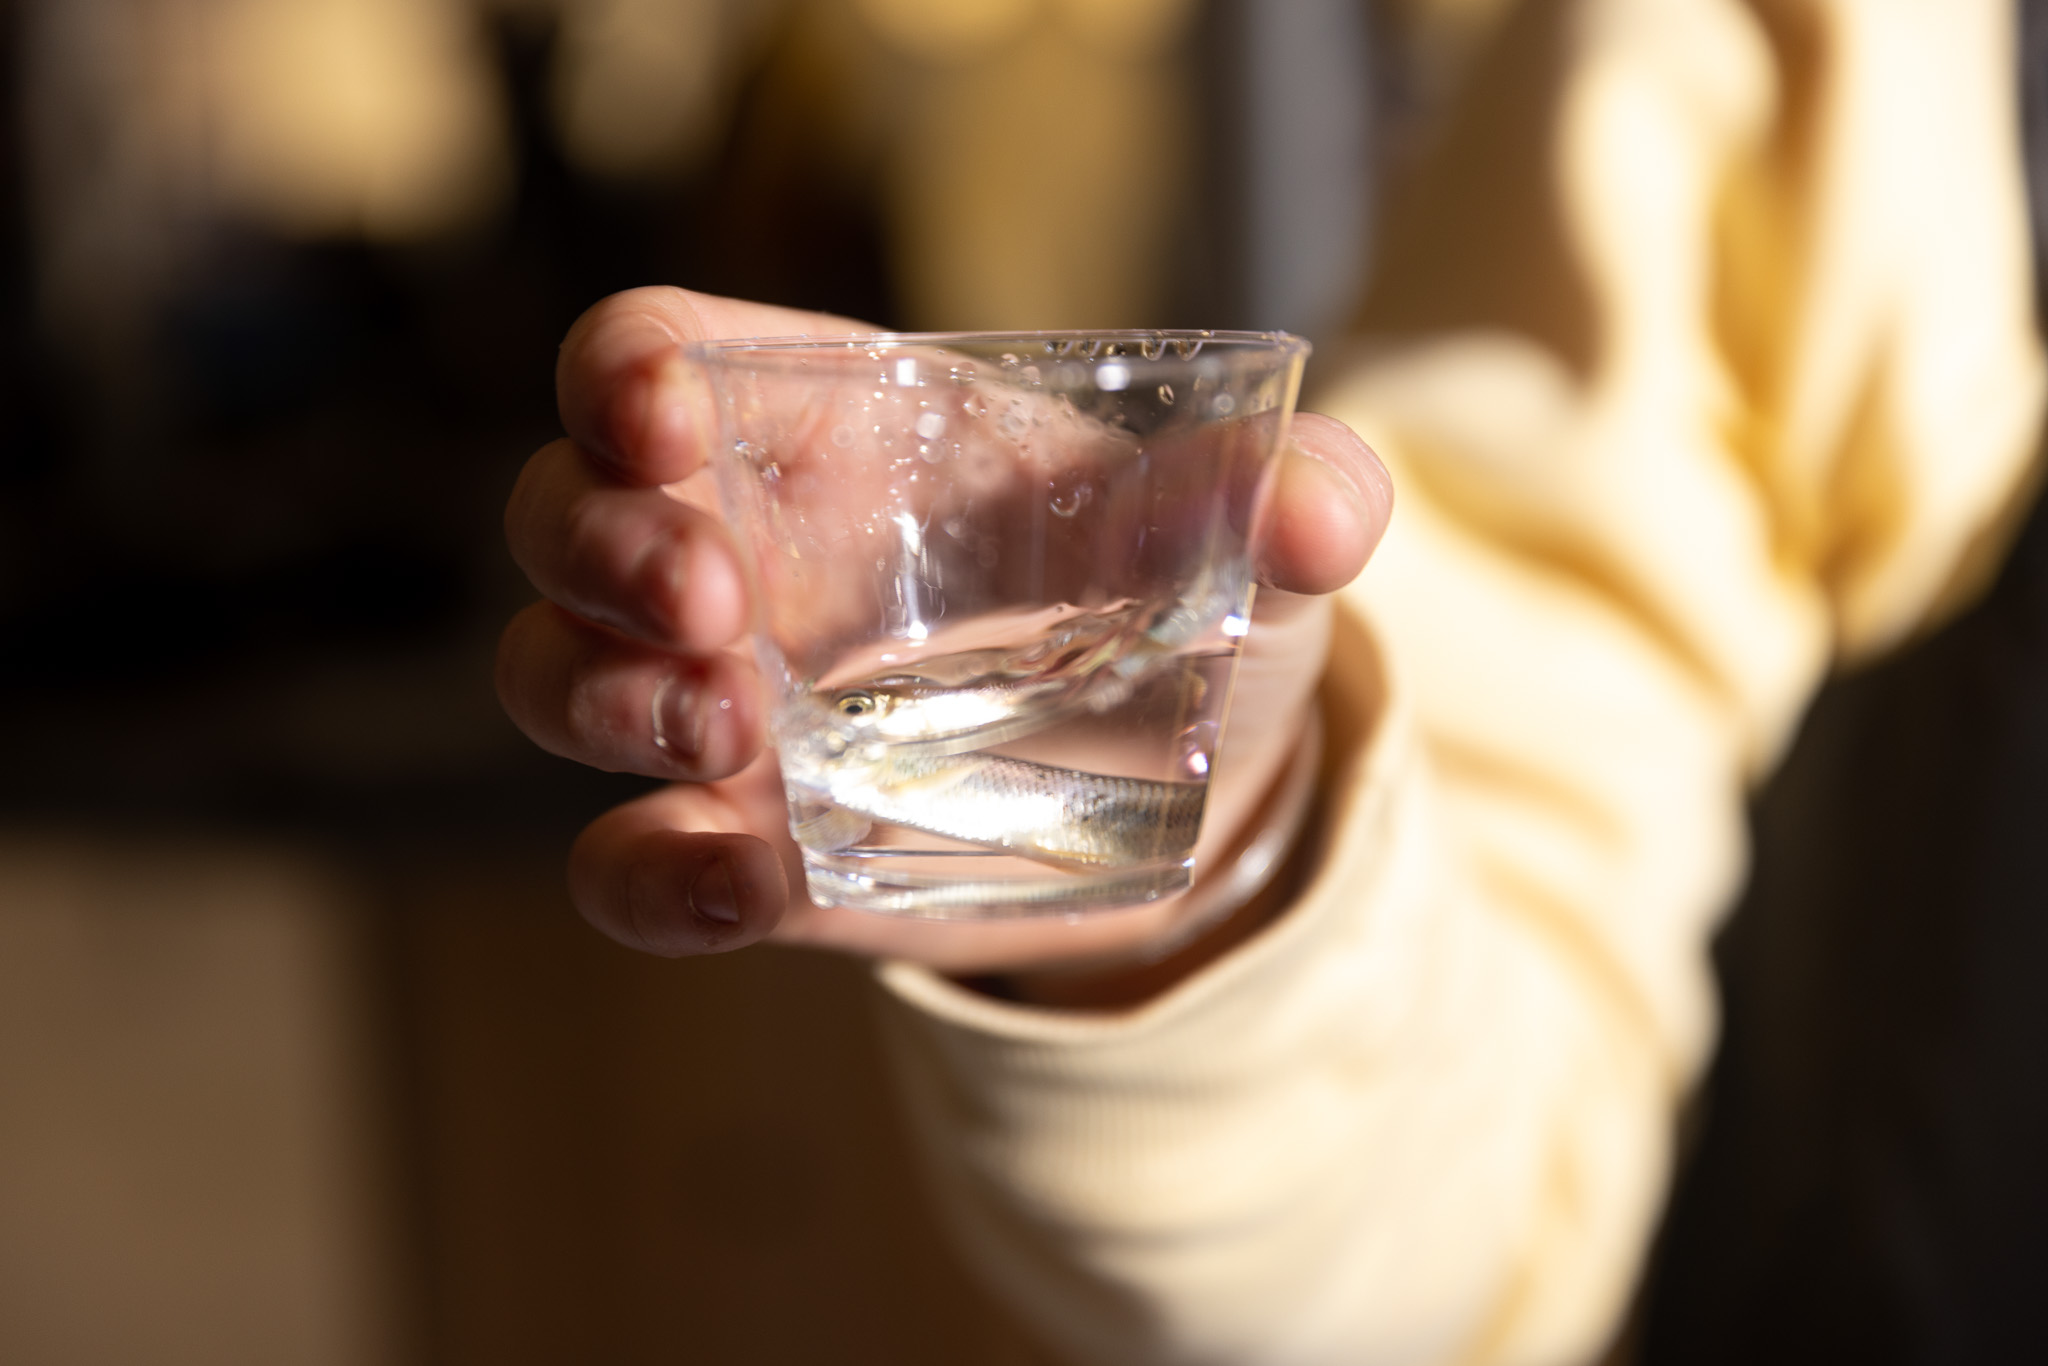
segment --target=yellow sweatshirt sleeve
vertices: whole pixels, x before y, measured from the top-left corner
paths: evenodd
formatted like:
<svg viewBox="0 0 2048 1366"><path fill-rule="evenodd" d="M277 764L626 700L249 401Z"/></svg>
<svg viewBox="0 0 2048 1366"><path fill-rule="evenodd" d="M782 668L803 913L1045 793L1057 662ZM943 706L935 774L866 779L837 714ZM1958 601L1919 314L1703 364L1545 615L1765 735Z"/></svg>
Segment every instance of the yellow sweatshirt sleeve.
<svg viewBox="0 0 2048 1366"><path fill-rule="evenodd" d="M1981 575L2033 468L2044 389L2031 315L2010 5L1983 0L1530 0L1505 19L1393 207L1359 354L1321 406L1355 425L1390 461L1401 500L1385 546L1343 601L1325 691L1332 773L1319 866L1298 904L1267 933L1139 1011L1094 1017L1005 1006L900 963L881 967L886 1032L939 1201L982 1272L1077 1363L1572 1363L1596 1356L1626 1305L1666 1182L1673 1108L1697 1074L1714 1034L1705 942L1741 878L1746 785L1772 760L1831 661L1882 649L1918 628Z"/></svg>

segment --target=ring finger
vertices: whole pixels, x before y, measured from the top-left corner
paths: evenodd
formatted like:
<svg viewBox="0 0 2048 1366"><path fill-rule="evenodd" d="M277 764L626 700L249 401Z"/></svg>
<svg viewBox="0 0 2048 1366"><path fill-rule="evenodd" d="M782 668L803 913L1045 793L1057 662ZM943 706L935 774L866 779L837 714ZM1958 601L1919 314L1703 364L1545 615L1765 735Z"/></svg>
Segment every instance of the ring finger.
<svg viewBox="0 0 2048 1366"><path fill-rule="evenodd" d="M761 749L762 725L758 679L753 666L734 652L682 657L642 645L542 601L515 616L500 642L497 672L499 696L509 715L531 739L548 751L602 769L677 780L708 781L740 770Z"/></svg>

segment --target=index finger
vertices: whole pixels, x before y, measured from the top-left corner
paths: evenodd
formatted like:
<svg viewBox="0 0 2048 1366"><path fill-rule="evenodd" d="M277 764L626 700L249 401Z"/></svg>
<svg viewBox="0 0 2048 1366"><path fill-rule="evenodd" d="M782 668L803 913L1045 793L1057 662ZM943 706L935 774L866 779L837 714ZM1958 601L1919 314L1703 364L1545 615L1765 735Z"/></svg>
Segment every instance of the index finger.
<svg viewBox="0 0 2048 1366"><path fill-rule="evenodd" d="M670 287L646 287L611 295L585 312L564 339L557 365L557 405L569 437L586 456L624 482L641 486L671 483L692 475L704 460L700 430L691 413L679 347L687 343L725 338L809 334L835 335L875 330L850 319L718 297Z"/></svg>

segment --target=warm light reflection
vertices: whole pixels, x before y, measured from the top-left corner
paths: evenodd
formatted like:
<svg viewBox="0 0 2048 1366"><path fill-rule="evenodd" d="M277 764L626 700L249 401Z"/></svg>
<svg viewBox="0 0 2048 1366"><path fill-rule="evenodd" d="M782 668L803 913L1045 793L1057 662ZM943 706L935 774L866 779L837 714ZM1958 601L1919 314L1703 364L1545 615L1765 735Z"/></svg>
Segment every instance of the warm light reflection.
<svg viewBox="0 0 2048 1366"><path fill-rule="evenodd" d="M508 178L500 93L478 50L473 18L461 0L215 0L204 20L209 134L205 158L226 203L295 236L360 234L375 240L399 240L432 234L481 217L498 204Z"/></svg>
<svg viewBox="0 0 2048 1366"><path fill-rule="evenodd" d="M656 176L689 165L703 153L714 129L727 7L718 0L562 0L555 58L554 109L566 154L583 169L608 177Z"/></svg>
<svg viewBox="0 0 2048 1366"><path fill-rule="evenodd" d="M973 328L1140 325L1156 318L1174 260L1174 213L1186 201L1189 89L1183 45L1195 9L1190 0L1012 0L980 5L964 0L855 0L858 12L888 47L910 62L892 142L888 201L897 271L908 315L922 326Z"/></svg>

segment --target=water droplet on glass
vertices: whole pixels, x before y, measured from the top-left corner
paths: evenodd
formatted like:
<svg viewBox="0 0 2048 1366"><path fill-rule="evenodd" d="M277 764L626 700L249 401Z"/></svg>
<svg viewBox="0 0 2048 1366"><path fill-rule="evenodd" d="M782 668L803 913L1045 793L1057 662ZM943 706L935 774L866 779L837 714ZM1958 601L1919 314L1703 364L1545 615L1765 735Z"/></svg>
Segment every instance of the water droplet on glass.
<svg viewBox="0 0 2048 1366"><path fill-rule="evenodd" d="M1214 721L1201 721L1182 729L1176 741L1180 766L1187 775L1198 778L1206 776L1211 766L1211 758L1218 736L1218 724Z"/></svg>
<svg viewBox="0 0 2048 1366"><path fill-rule="evenodd" d="M951 379L956 385L965 386L973 384L978 377L978 369L971 364L963 364L951 367L948 372Z"/></svg>
<svg viewBox="0 0 2048 1366"><path fill-rule="evenodd" d="M1175 392L1171 384L1160 384L1157 390L1158 396L1162 404L1170 406L1175 400Z"/></svg>
<svg viewBox="0 0 2048 1366"><path fill-rule="evenodd" d="M914 429L918 436L927 441L934 440L943 433L946 425L944 416L938 412L928 411L919 416L914 425Z"/></svg>
<svg viewBox="0 0 2048 1366"><path fill-rule="evenodd" d="M846 448L851 446L855 438L855 432L849 424L840 424L833 429L830 435L832 443L841 448Z"/></svg>
<svg viewBox="0 0 2048 1366"><path fill-rule="evenodd" d="M1235 408L1236 404L1233 396L1227 393L1217 395L1213 402L1213 410L1217 416L1228 416Z"/></svg>
<svg viewBox="0 0 2048 1366"><path fill-rule="evenodd" d="M1000 365L1004 368L1013 368L1020 364L1020 359L1015 353L1003 353L1000 357Z"/></svg>
<svg viewBox="0 0 2048 1366"><path fill-rule="evenodd" d="M1041 373L1037 365L1026 365L1020 372L1027 384L1034 387L1041 383Z"/></svg>

